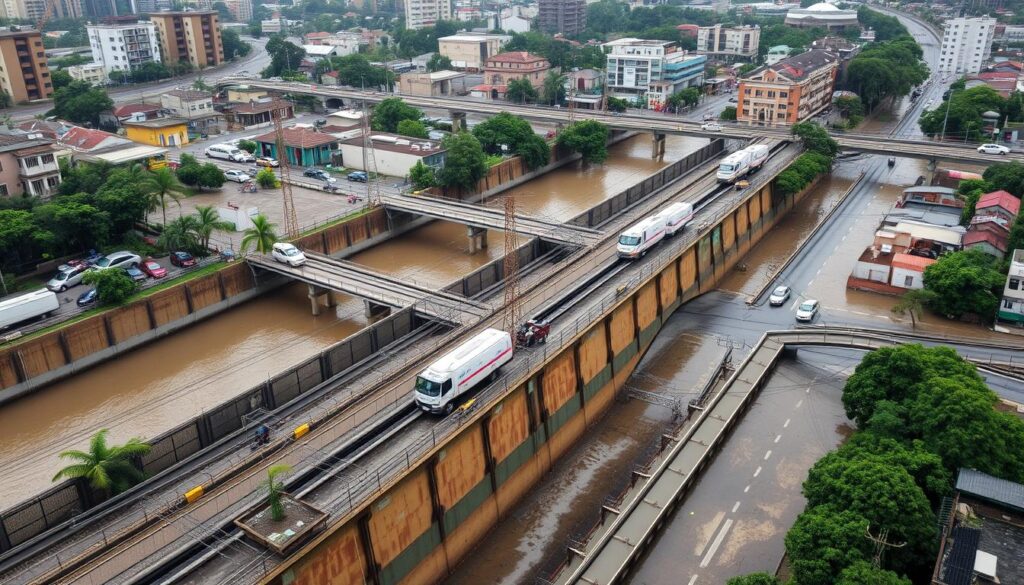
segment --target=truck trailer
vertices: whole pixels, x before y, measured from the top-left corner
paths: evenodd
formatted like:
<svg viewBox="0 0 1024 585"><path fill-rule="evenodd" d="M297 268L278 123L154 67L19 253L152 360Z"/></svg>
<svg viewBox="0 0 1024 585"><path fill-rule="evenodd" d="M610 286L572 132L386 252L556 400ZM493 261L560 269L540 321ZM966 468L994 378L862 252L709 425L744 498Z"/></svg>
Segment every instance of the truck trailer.
<svg viewBox="0 0 1024 585"><path fill-rule="evenodd" d="M47 316L59 309L59 300L55 293L45 289L41 289L36 291L0 301L0 330L4 330L13 325L43 316Z"/></svg>
<svg viewBox="0 0 1024 585"><path fill-rule="evenodd" d="M646 218L629 228L620 235L617 246L617 253L620 258L636 259L645 255L649 249L653 247L665 237L665 227L664 218L654 215Z"/></svg>
<svg viewBox="0 0 1024 585"><path fill-rule="evenodd" d="M494 329L486 329L433 363L416 378L414 397L415 401L422 410L435 414L452 412L457 398L485 380L495 380L501 367L513 358L513 345L511 335L507 332Z"/></svg>
<svg viewBox="0 0 1024 585"><path fill-rule="evenodd" d="M762 167L767 160L771 149L766 145L758 145L749 146L728 156L722 160L716 176L719 183L733 183Z"/></svg>

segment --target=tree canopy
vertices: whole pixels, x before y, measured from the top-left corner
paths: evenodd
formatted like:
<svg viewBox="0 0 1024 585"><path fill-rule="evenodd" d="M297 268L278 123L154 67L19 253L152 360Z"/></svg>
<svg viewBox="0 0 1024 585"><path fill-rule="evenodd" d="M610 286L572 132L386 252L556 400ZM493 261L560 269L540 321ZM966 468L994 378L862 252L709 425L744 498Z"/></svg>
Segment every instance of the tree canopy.
<svg viewBox="0 0 1024 585"><path fill-rule="evenodd" d="M423 116L422 111L407 104L400 98L393 97L385 99L375 106L371 118L371 126L373 130L393 133L397 133L399 123L404 120L412 120L419 121Z"/></svg>
<svg viewBox="0 0 1024 585"><path fill-rule="evenodd" d="M516 154L522 157L528 168L533 169L547 164L550 154L550 149L544 139L536 134L529 123L523 119L506 112L502 112L475 126L472 131L473 135L479 140L485 152L492 154Z"/></svg>
<svg viewBox="0 0 1024 585"><path fill-rule="evenodd" d="M283 34L271 35L265 47L265 51L271 58L270 64L262 71L262 76L265 78L283 75L297 70L302 60L305 56L305 51L302 47L290 42Z"/></svg>
<svg viewBox="0 0 1024 585"><path fill-rule="evenodd" d="M927 80L929 73L927 66L921 63L922 49L913 38L908 36L885 42L873 43L856 55L850 62L847 68L847 86L857 93L868 109L872 109L885 99L899 97L909 94L913 88Z"/></svg>
<svg viewBox="0 0 1024 585"><path fill-rule="evenodd" d="M923 132L931 136L942 135L948 138L976 141L983 139L981 132L985 125L982 114L989 111L1001 113L1006 109L1007 101L994 89L986 85L982 85L968 89L955 90L935 109L924 112L918 121Z"/></svg>
<svg viewBox="0 0 1024 585"><path fill-rule="evenodd" d="M57 117L81 124L89 124L95 127L99 125L99 114L112 108L113 102L102 88L95 88L85 81L75 81L55 91L53 95L54 105L52 114Z"/></svg>
<svg viewBox="0 0 1024 585"><path fill-rule="evenodd" d="M509 81L506 88L505 99L511 102L523 104L536 102L539 96L537 91L529 80L525 78L517 78Z"/></svg>
<svg viewBox="0 0 1024 585"><path fill-rule="evenodd" d="M1024 194L1024 164L1016 161L1005 163L996 163L989 166L984 170L983 177L987 184L976 186L981 187L988 186L990 190L1004 190L1019 198Z"/></svg>
<svg viewBox="0 0 1024 585"><path fill-rule="evenodd" d="M998 305L1001 292L1005 279L995 258L978 249L969 249L941 255L935 263L925 268L923 281L925 289L935 294L930 298L928 306L938 313L953 318L959 318L967 314L979 315L987 319L993 315Z"/></svg>
<svg viewBox="0 0 1024 585"><path fill-rule="evenodd" d="M486 155L480 142L474 135L468 132L461 132L444 138L443 145L447 149L444 167L436 175L437 183L442 186L469 190L474 188L487 171Z"/></svg>
<svg viewBox="0 0 1024 585"><path fill-rule="evenodd" d="M604 162L608 156L607 145L609 130L607 126L594 120L583 120L571 124L558 134L557 143L581 155L582 160L586 164L594 163L599 164Z"/></svg>

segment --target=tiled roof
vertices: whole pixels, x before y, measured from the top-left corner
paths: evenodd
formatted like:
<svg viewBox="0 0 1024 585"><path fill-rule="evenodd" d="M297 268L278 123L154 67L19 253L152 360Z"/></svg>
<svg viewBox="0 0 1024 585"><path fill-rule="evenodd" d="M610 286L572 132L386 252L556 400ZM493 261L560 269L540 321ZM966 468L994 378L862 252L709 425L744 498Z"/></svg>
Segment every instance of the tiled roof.
<svg viewBox="0 0 1024 585"><path fill-rule="evenodd" d="M1011 215L1016 216L1020 208L1020 200L1004 190L1000 190L985 194L980 198L976 206L976 210L997 206L1007 210Z"/></svg>
<svg viewBox="0 0 1024 585"><path fill-rule="evenodd" d="M992 476L973 469L960 468L956 485L956 490L1019 510L1024 512L1024 485Z"/></svg>
<svg viewBox="0 0 1024 585"><path fill-rule="evenodd" d="M544 57L531 54L525 51L517 51L513 52L501 53L487 59L488 63L492 62L499 63L531 63L539 61L545 61Z"/></svg>
<svg viewBox="0 0 1024 585"><path fill-rule="evenodd" d="M254 114L268 112L292 106L293 104L287 100L277 99L265 102L252 102L245 104L232 105L230 108L235 114Z"/></svg>
<svg viewBox="0 0 1024 585"><path fill-rule="evenodd" d="M208 92L193 90L173 90L166 92L166 95L174 96L186 100L191 101L211 98L212 94Z"/></svg>
<svg viewBox="0 0 1024 585"><path fill-rule="evenodd" d="M99 130L74 127L67 132L64 136L59 139L61 143L76 149L86 151L94 149L100 145L104 141L111 139L122 141L126 143L131 142L113 134Z"/></svg>
<svg viewBox="0 0 1024 585"><path fill-rule="evenodd" d="M800 81L806 78L819 69L836 63L838 56L831 52L819 49L813 49L803 53L783 59L772 65L762 67L753 71L742 79L763 79L763 74L769 69L791 81Z"/></svg>
<svg viewBox="0 0 1024 585"><path fill-rule="evenodd" d="M1008 245L1008 235L999 233L989 230L973 230L967 232L964 237L963 242L964 247L969 247L975 244L983 243L987 243L1000 251L1005 253Z"/></svg>
<svg viewBox="0 0 1024 585"><path fill-rule="evenodd" d="M901 268L916 271L923 272L926 267L936 262L935 259L928 258L906 254L897 253L893 256L892 265L895 268Z"/></svg>
<svg viewBox="0 0 1024 585"><path fill-rule="evenodd" d="M306 128L293 128L283 128L283 138L286 146L305 149L312 148L328 144L335 143L339 140L334 136ZM266 143L276 143L276 132L270 132L257 137L253 140Z"/></svg>
<svg viewBox="0 0 1024 585"><path fill-rule="evenodd" d="M158 112L161 108L161 106L156 104L125 104L127 105L117 106L112 109L112 113L118 118L130 116L137 113L144 113L148 114Z"/></svg>

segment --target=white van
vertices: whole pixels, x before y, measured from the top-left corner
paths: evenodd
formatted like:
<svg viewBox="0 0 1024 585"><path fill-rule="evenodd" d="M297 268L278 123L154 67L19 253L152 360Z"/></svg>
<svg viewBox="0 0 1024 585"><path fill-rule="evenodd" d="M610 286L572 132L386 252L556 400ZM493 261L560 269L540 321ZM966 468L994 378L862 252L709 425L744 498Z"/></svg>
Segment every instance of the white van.
<svg viewBox="0 0 1024 585"><path fill-rule="evenodd" d="M210 146L205 149L205 155L210 158L215 158L237 162L243 162L248 158L248 154L233 146L225 144L216 144Z"/></svg>
<svg viewBox="0 0 1024 585"><path fill-rule="evenodd" d="M666 236L672 236L682 229L694 217L694 208L691 203L683 202L676 202L671 204L657 214L657 217L663 221L665 228Z"/></svg>
<svg viewBox="0 0 1024 585"><path fill-rule="evenodd" d="M647 251L663 239L665 235L665 227L663 219L657 215L648 217L629 228L620 235L617 246L618 257L633 259L644 256Z"/></svg>
<svg viewBox="0 0 1024 585"><path fill-rule="evenodd" d="M509 333L494 329L487 329L437 360L416 378L414 397L417 404L422 410L433 413L449 413L454 409L456 398L484 380L494 380L500 367L512 359L513 353L512 339Z"/></svg>
<svg viewBox="0 0 1024 585"><path fill-rule="evenodd" d="M42 316L49 316L59 309L59 300L54 292L45 289L41 289L36 291L0 301L0 331L15 324Z"/></svg>

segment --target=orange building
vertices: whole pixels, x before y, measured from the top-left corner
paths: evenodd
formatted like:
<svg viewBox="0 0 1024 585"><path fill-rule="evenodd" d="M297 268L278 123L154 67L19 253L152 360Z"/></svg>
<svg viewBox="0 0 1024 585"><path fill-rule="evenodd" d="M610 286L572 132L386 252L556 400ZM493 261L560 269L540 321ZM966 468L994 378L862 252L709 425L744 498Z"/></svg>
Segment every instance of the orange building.
<svg viewBox="0 0 1024 585"><path fill-rule="evenodd" d="M213 9L207 11L169 12L149 13L150 19L156 26L159 39L163 62L168 65L183 61L189 62L198 69L219 65L225 61L219 22L219 13Z"/></svg>
<svg viewBox="0 0 1024 585"><path fill-rule="evenodd" d="M483 71L484 84L473 88L474 95L492 99L502 99L510 81L518 79L527 79L533 87L539 89L543 84L544 77L551 68L550 63L543 57L523 51L517 51L497 54L486 59L484 64Z"/></svg>
<svg viewBox="0 0 1024 585"><path fill-rule="evenodd" d="M793 124L814 116L831 104L839 58L836 54L822 50L811 50L755 70L746 77L740 79L737 100L737 121L768 124Z"/></svg>
<svg viewBox="0 0 1024 585"><path fill-rule="evenodd" d="M16 103L46 99L52 96L53 89L40 31L14 26L0 30L0 90L5 92L12 98L12 102Z"/></svg>

